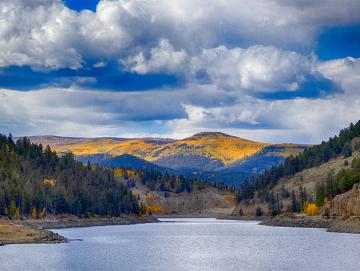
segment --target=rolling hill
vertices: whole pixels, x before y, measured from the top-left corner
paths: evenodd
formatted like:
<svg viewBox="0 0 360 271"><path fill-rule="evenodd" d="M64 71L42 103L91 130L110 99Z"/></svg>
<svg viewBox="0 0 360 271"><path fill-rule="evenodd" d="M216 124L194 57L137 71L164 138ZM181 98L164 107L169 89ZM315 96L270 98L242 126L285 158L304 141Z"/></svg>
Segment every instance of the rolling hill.
<svg viewBox="0 0 360 271"><path fill-rule="evenodd" d="M30 141L50 146L59 153L72 152L79 161L94 163L107 166L156 168L161 170L166 169L197 178L224 182L230 184L239 185L244 178L255 175L276 164L283 162L286 156L298 153L304 149L306 145L284 144L275 145L252 141L218 132L202 132L187 138L178 140L157 138L73 138L50 136L38 136L30 137Z"/></svg>

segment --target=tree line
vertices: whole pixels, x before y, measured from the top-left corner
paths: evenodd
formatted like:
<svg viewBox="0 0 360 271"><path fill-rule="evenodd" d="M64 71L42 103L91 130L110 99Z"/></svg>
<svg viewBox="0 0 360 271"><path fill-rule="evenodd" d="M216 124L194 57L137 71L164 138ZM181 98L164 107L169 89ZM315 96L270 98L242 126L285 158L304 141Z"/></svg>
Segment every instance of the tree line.
<svg viewBox="0 0 360 271"><path fill-rule="evenodd" d="M351 163L350 168L343 168L334 176L331 174L329 174L325 183L317 184L316 189L316 205L321 206L326 199L332 199L337 195L343 193L352 189L353 185L360 182L360 157L355 157ZM344 166L348 166L349 163L345 159Z"/></svg>
<svg viewBox="0 0 360 271"><path fill-rule="evenodd" d="M128 187L130 188L135 186L135 179L137 178L140 180L141 184L146 186L151 191L159 191L164 192L164 196L167 197L169 194L169 192L178 193L186 192L191 193L194 189L201 190L211 187L216 188L220 190L235 193L235 188L232 186L227 186L222 183L210 181L191 178L180 175L171 174L167 172L163 173L155 169L151 169L142 167L137 169L133 169L128 167L129 168L115 168L115 172L117 176L123 177L126 181Z"/></svg>
<svg viewBox="0 0 360 271"><path fill-rule="evenodd" d="M19 218L24 215L41 216L48 214L73 214L79 216L104 215L118 216L124 214L138 214L142 212L136 198L127 187L116 179L113 170L91 165L85 165L75 160L73 154L69 153L59 156L48 146L44 148L41 144L34 144L26 137L18 139L15 143L12 136L0 135L0 215L7 216L11 218Z"/></svg>

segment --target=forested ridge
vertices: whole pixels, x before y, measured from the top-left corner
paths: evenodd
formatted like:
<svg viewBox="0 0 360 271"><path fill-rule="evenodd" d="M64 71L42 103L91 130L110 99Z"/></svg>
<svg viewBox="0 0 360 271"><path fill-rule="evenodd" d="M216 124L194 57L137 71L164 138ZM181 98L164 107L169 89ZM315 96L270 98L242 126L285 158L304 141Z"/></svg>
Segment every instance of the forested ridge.
<svg viewBox="0 0 360 271"><path fill-rule="evenodd" d="M159 191L164 192L166 197L166 192L170 192L179 193L186 192L191 193L194 189L201 190L211 187L215 188L219 190L226 191L234 193L236 190L234 186L226 185L224 183L218 182L208 181L200 179L185 177L181 175L177 175L166 172L161 172L156 169L150 169L141 167L137 169L133 169L129 167L123 168L118 168L114 167L115 175L123 177L126 181L128 188L135 186L135 179L138 178L141 182L141 184L146 186L150 191Z"/></svg>
<svg viewBox="0 0 360 271"><path fill-rule="evenodd" d="M106 215L117 216L123 214L140 214L141 210L136 198L126 186L117 180L112 169L86 165L76 161L71 153L64 154L60 157L48 147L43 148L41 144L32 144L28 138L21 138L14 142L12 136L0 135L0 214L12 218L19 218L23 215L31 215L35 217L42 217L48 214L73 214L78 216L99 215Z"/></svg>
<svg viewBox="0 0 360 271"><path fill-rule="evenodd" d="M296 156L291 156L287 158L283 164L273 167L262 174L254 177L250 180L243 183L237 195L237 201L253 199L255 195L272 206L270 209L274 210L275 215L280 211L278 195L275 197L271 191L278 183L281 178L292 176L301 171L318 166L329 161L330 159L342 156L345 158L352 156L353 149L360 150L360 144L359 142L353 146L352 141L355 137L360 137L360 120L355 124L351 123L349 127L340 131L339 135L334 136L327 141L320 144L305 149L304 152ZM316 193L316 201L320 206L326 198L330 199L337 195L351 189L352 185L360 181L360 170L359 159L355 159L351 164L351 168L347 170L342 170L335 176L328 176L328 183L318 185ZM289 191L283 191L286 197L292 197L292 205L289 209L294 212L301 210L307 198L306 191L300 187L300 198L298 201L295 197L294 192L290 195Z"/></svg>

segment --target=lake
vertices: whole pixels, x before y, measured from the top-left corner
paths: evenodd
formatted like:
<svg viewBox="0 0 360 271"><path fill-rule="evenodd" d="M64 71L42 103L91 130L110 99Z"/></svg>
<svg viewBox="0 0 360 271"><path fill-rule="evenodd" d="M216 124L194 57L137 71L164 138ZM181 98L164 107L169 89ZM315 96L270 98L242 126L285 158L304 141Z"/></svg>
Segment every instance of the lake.
<svg viewBox="0 0 360 271"><path fill-rule="evenodd" d="M328 233L323 229L286 228L262 226L250 221L238 221L207 219L166 219L166 222L147 224L61 229L54 231L70 239L83 239L64 244L8 245L0 248L0 270L116 270L126 271L147 270L164 270L168 271L189 270L354 270L360 270L360 235L335 233Z"/></svg>

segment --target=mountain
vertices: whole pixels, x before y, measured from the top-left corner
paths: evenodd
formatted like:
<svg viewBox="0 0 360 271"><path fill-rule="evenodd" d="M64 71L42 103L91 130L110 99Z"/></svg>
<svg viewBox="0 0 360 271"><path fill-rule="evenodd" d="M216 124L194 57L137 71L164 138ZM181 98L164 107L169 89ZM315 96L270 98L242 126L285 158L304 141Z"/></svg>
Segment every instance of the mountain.
<svg viewBox="0 0 360 271"><path fill-rule="evenodd" d="M72 152L79 161L85 162L89 161L95 163L120 167L125 165L138 168L140 164L147 168L169 169L188 176L225 182L229 184L238 185L246 178L262 172L273 165L283 162L288 155L298 153L304 149L306 145L297 145L285 144L275 145L252 141L218 132L202 132L187 138L178 140L157 138L71 138L50 136L30 137L30 141L44 144L48 144L59 153ZM123 155L131 155L132 158L120 157Z"/></svg>

